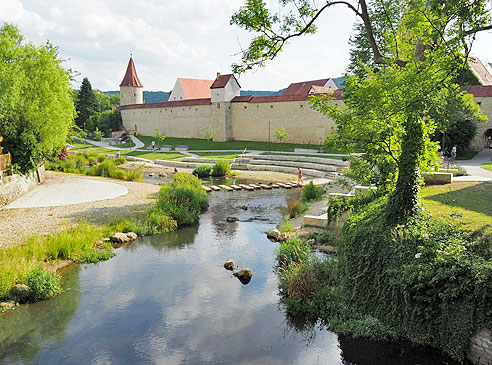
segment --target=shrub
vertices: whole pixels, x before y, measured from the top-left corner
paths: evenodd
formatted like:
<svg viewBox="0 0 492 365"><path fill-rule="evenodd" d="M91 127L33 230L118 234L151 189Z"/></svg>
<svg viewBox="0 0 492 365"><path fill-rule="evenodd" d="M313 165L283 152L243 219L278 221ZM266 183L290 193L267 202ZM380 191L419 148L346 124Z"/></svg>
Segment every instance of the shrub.
<svg viewBox="0 0 492 365"><path fill-rule="evenodd" d="M321 198L324 192L323 188L319 186L313 184L312 180L310 183L304 186L302 190L301 199L305 202L322 199Z"/></svg>
<svg viewBox="0 0 492 365"><path fill-rule="evenodd" d="M157 209L153 209L149 211L149 212L145 220L146 223L152 228L153 234L170 232L176 230L178 225L176 221L173 218Z"/></svg>
<svg viewBox="0 0 492 365"><path fill-rule="evenodd" d="M282 243L281 241L279 246L276 250L276 259L278 263L279 268L284 270L293 263L298 264L307 260L311 249L310 245L303 241L297 237L292 237Z"/></svg>
<svg viewBox="0 0 492 365"><path fill-rule="evenodd" d="M292 231L294 228L293 224L290 221L288 216L284 216L286 217L283 217L282 221L279 226L278 228L279 232L284 233L288 232L292 232Z"/></svg>
<svg viewBox="0 0 492 365"><path fill-rule="evenodd" d="M58 274L50 272L43 270L38 267L33 270L27 275L25 279L26 283L29 287L29 301L34 302L45 299L49 298L61 292L60 281L62 280Z"/></svg>
<svg viewBox="0 0 492 365"><path fill-rule="evenodd" d="M212 171L212 176L219 177L229 175L231 171L231 169L229 161L225 160L217 160L215 164Z"/></svg>
<svg viewBox="0 0 492 365"><path fill-rule="evenodd" d="M192 175L198 175L199 178L208 177L209 177L212 171L213 167L212 165L208 164L201 164L198 166L192 171Z"/></svg>
<svg viewBox="0 0 492 365"><path fill-rule="evenodd" d="M295 218L295 217L308 211L308 205L297 200L294 201L287 202L290 219L291 218Z"/></svg>
<svg viewBox="0 0 492 365"><path fill-rule="evenodd" d="M79 255L75 255L72 258L75 263L96 263L100 261L105 261L112 257L116 255L110 248L103 250L97 250L85 252Z"/></svg>

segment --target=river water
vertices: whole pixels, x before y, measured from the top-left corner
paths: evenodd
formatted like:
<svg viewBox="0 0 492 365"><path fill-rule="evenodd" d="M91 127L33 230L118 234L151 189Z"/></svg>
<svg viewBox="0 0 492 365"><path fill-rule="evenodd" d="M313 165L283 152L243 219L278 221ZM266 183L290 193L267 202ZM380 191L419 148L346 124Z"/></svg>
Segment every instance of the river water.
<svg viewBox="0 0 492 365"><path fill-rule="evenodd" d="M202 217L198 226L184 228L172 233L139 239L134 245L116 249L117 255L108 261L90 265L73 265L64 269L63 281L64 293L48 301L21 306L12 312L0 315L0 363L83 364L233 364L452 364L450 360L436 352L391 344L383 344L345 338L323 329L304 326L287 319L278 294L277 279L274 269L274 249L278 245L267 240L264 232L274 227L285 213L286 201L298 198L297 190L249 191L211 193L210 208ZM242 284L222 267L226 259L233 259L238 266L252 269L254 276L248 285ZM233 223L225 222L228 216L235 216L240 220Z"/></svg>

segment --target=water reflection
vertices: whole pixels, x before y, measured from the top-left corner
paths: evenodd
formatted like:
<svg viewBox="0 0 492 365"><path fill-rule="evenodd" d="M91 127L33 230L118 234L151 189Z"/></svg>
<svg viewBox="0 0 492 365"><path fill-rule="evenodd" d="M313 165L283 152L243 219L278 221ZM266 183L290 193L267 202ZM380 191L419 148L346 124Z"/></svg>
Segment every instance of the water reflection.
<svg viewBox="0 0 492 365"><path fill-rule="evenodd" d="M11 362L20 361L48 364L65 363L112 363L123 364L146 363L168 364L185 363L202 363L217 364L226 363L337 364L362 361L351 352L353 347L342 342L343 355L336 335L306 322L300 323L286 317L279 303L276 274L272 269L276 244L267 240L264 232L274 226L284 214L287 201L296 198L297 191L291 190L244 192L212 193L210 210L200 218L200 226L188 227L173 233L139 239L135 245L117 248L117 256L108 261L93 265L83 265L76 272L80 280L66 284L74 289L50 301L27 307L1 318L1 361ZM237 268L250 268L254 276L247 286L242 284L223 266L227 259L233 259ZM227 216L235 216L240 220L233 223L225 222ZM248 205L248 210L240 209L241 205Z"/></svg>

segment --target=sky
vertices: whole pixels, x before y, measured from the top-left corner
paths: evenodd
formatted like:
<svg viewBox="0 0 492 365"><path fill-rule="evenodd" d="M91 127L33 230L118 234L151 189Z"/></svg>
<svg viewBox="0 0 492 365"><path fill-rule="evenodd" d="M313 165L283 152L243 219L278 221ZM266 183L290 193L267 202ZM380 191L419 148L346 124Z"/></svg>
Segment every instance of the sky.
<svg viewBox="0 0 492 365"><path fill-rule="evenodd" d="M146 91L170 91L173 87L177 77L204 79L214 79L217 73L226 74L231 72L231 64L240 60L238 53L248 45L251 35L229 23L232 14L240 8L245 0L143 0L133 1L111 0L0 0L0 23L9 22L17 26L26 39L42 44L48 40L59 48L60 57L65 60L65 67L76 71L74 87L78 88L83 77L88 77L94 89L107 90L118 90L126 69L131 53L140 79ZM352 13L344 7L334 7L321 15L318 22L319 30L317 34L301 37L292 41L277 59L267 63L266 67L240 76L239 81L243 90L279 90L294 82L342 76L349 60L349 41L355 19ZM471 52L485 61L492 62L492 31L479 34ZM267 1L278 4L278 0Z"/></svg>

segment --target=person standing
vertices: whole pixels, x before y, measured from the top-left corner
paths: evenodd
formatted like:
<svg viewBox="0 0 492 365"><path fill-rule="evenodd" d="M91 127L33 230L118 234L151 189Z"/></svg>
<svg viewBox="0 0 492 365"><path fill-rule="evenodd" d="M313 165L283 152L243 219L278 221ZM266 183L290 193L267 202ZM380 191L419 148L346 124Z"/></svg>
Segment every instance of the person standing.
<svg viewBox="0 0 492 365"><path fill-rule="evenodd" d="M152 141L151 144L151 150L154 151L155 151L155 141Z"/></svg>
<svg viewBox="0 0 492 365"><path fill-rule="evenodd" d="M457 147L455 144L452 148L451 153L452 160L455 161L457 152Z"/></svg>
<svg viewBox="0 0 492 365"><path fill-rule="evenodd" d="M302 185L303 183L303 175L302 171L300 167L298 167L298 184Z"/></svg>

